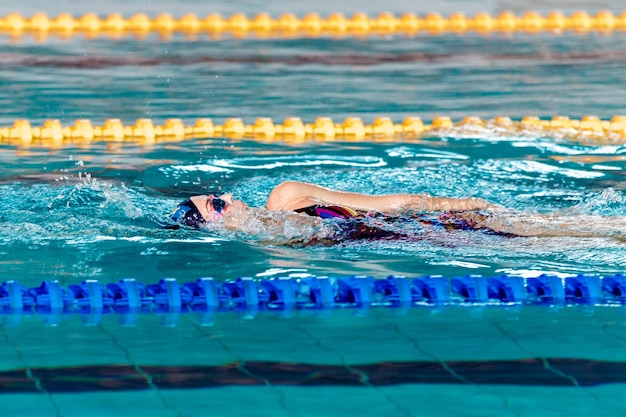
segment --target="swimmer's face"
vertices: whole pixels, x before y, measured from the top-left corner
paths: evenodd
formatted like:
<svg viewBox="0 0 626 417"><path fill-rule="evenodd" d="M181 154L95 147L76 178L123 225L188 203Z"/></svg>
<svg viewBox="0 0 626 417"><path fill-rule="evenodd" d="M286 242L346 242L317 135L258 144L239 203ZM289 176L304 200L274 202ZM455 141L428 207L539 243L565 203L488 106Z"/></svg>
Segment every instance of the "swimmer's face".
<svg viewBox="0 0 626 417"><path fill-rule="evenodd" d="M224 215L244 210L248 207L246 204L239 200L234 200L231 193L223 194L218 197L212 195L206 196L208 195L193 196L189 198L194 204L204 219L208 222L212 222L218 220ZM219 213L220 208L220 204L212 202L215 199L221 199L225 204Z"/></svg>

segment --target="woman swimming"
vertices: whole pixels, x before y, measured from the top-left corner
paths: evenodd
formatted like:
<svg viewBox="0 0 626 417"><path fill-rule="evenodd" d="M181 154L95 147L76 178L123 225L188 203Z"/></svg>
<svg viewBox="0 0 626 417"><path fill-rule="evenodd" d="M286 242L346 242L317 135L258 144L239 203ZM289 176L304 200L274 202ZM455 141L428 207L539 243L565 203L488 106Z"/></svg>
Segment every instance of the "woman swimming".
<svg viewBox="0 0 626 417"><path fill-rule="evenodd" d="M308 183L290 181L282 183L271 191L265 206L267 210L285 212L289 211L305 213L309 215L323 218L332 217L340 217L345 218L362 216L373 213L393 214L406 210L441 211L462 211L494 208L494 206L479 198L468 198L460 199L456 198L434 197L427 194L403 194L371 195L334 190ZM245 203L233 199L231 194L225 194L218 197L211 195L205 195L193 196L181 203L171 216L173 220L195 227L200 224L223 218L228 218L227 214L248 210L249 208ZM335 208L325 211L326 206Z"/></svg>
<svg viewBox="0 0 626 417"><path fill-rule="evenodd" d="M176 222L197 228L220 223L226 230L250 234L263 230L276 231L267 241L273 244L299 244L334 243L350 240L374 239L413 240L422 239L432 230L473 230L506 237L529 236L617 237L621 239L626 226L626 219L614 217L610 218L590 215L572 216L540 215L510 211L479 198L457 198L437 197L426 194L400 194L372 195L334 190L307 183L289 181L281 184L271 191L264 209L248 207L245 203L233 199L232 194L193 196L179 204L170 217ZM328 218L339 219L328 223Z"/></svg>
<svg viewBox="0 0 626 417"><path fill-rule="evenodd" d="M218 197L212 195L194 196L182 202L171 216L174 221L198 228L206 224L220 223L228 230L254 235L261 231L273 231L267 240L274 244L330 244L349 240L414 239L419 238L419 233L408 234L397 223L407 219L406 212L441 212L478 210L494 207L485 201L477 198L462 199L435 197L425 194L404 194L370 195L334 190L307 183L289 181L281 184L271 191L264 210L251 208L244 203L233 199L231 194L225 194ZM433 225L433 219L420 218L421 223ZM322 221L331 218L341 220L333 222Z"/></svg>

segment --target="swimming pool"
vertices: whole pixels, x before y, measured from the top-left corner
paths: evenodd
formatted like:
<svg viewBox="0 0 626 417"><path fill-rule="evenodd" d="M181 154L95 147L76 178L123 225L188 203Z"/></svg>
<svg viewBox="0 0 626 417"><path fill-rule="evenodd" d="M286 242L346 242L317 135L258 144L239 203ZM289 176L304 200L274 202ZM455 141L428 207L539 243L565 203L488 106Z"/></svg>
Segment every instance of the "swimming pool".
<svg viewBox="0 0 626 417"><path fill-rule="evenodd" d="M0 270L3 278L34 287L51 278L66 286L90 279L110 284L129 277L148 284L170 276L184 282L208 275L222 282L240 277L256 278L365 275L381 278L391 275L536 275L619 274L626 265L626 248L620 238L505 238L460 230L413 242L360 242L303 248L262 244L252 237L162 229L158 225L187 194L213 190L228 191L252 205L262 205L272 187L290 178L359 192L427 192L435 195L478 196L515 210L539 214L624 216L624 144L536 134L467 129L403 140L270 142L245 139L204 138L154 144L101 142L60 147L0 145ZM459 415L557 415L620 414L626 405L622 400L625 328L623 307L614 305L462 305L400 309L343 309L330 311L230 312L203 318L191 313L172 319L160 314L104 315L94 323L82 315L2 314L0 348L1 409L7 415L104 415L138 413L157 416L211 414L254 415ZM146 116L158 123L178 117L188 124L203 116L222 124L227 117L240 117L247 123L268 116L278 123L294 115L309 123L323 115L339 122L355 115L368 124L381 115L400 123L405 116L419 116L426 122L442 115L458 120L466 116L521 118L525 115L582 117L590 113L605 120L624 113L624 33L514 34L320 38L187 39L183 36L109 39L2 37L0 127L26 117L36 126L53 117L68 125L83 117L97 124L118 116L126 125ZM241 3L154 2L89 5L34 3L17 10L27 16L37 11L82 13L193 12L307 13L309 6L274 3L267 8ZM437 6L441 13L535 9L572 11L589 5L565 2L513 5L506 2L449 2ZM320 3L315 12L379 12L373 5ZM411 4L411 12L430 12L432 4ZM388 4L394 13L407 11L405 4ZM617 2L605 2L604 7L619 11Z"/></svg>

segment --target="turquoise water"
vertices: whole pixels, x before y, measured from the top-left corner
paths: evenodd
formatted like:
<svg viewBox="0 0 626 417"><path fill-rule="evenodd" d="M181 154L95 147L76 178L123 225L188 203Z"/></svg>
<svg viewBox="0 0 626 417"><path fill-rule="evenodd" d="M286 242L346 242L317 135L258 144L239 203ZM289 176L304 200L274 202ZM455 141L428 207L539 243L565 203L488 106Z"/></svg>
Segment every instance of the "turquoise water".
<svg viewBox="0 0 626 417"><path fill-rule="evenodd" d="M243 277L304 277L314 275L452 275L623 273L626 262L624 241L610 236L576 237L506 238L465 231L442 233L414 242L359 242L302 248L262 244L253 237L225 233L163 230L158 226L185 195L215 191L231 192L254 207L263 205L271 188L290 178L365 193L412 192L459 197L478 196L530 217L552 213L579 221L592 214L606 217L607 224L626 215L623 144L600 145L529 135L505 136L485 131L396 142L273 144L210 138L146 146L93 143L88 147L66 146L61 149L0 147L0 275L33 287L52 277L67 286L91 278L107 283L130 277L149 284L170 276L184 282L208 275L222 281ZM314 416L355 414L466 415L620 415L626 407L621 395L626 329L623 308L607 306L534 307L512 306L314 313L196 316L138 316L134 322L109 314L94 326L81 317L1 316L0 329L0 411L7 415L111 415L122 412L159 416L209 414ZM1 126L26 117L36 124L55 117L68 124L81 117L99 123L116 116L128 125L145 116L159 123L172 116L191 124L198 117L211 117L219 124L232 115L252 124L256 117L270 117L277 122L292 115L311 123L318 116L331 116L336 122L355 115L370 123L376 116L389 116L397 122L412 114L429 121L438 116L513 117L593 114L605 119L624 113L624 33L590 35L475 35L404 38L225 40L98 39L0 40ZM37 11L118 12L254 12L312 11L308 6L276 3L267 7L239 2L212 5L181 1L164 4L155 1L88 5L69 2L10 7L27 15ZM505 2L418 4L388 3L389 11L474 11L577 9L586 5L575 2L543 2L515 5ZM375 5L320 3L314 11L379 12ZM191 383L199 378L178 369L187 366L223 372L200 388ZM391 365L428 363L448 377L437 380L435 371L401 371ZM613 373L593 371L600 360L615 363ZM106 377L123 364L131 369L112 382ZM177 388L159 385L173 373L179 377ZM95 388L69 388L75 380L90 380ZM223 379L226 366L236 366L238 378ZM619 11L617 2L594 6ZM24 385L22 394L9 389Z"/></svg>

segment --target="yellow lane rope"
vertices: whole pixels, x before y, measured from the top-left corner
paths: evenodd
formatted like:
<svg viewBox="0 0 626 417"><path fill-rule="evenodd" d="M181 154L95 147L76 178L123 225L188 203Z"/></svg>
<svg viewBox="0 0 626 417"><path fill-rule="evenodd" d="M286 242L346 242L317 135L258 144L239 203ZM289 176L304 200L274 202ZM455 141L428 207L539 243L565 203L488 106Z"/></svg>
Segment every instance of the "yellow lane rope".
<svg viewBox="0 0 626 417"><path fill-rule="evenodd" d="M438 13L428 13L422 16L412 13L406 13L399 16L389 13L382 13L374 17L359 12L347 17L340 13L331 13L326 18L312 12L301 17L286 12L275 19L264 12L251 17L239 12L227 17L212 13L202 18L190 12L177 18L169 14L160 14L153 18L141 12L128 18L116 12L105 17L90 13L77 17L65 12L53 18L41 12L27 18L17 13L12 13L0 18L0 32L19 37L28 33L43 37L52 34L62 37L69 37L80 34L90 37L101 35L116 37L131 34L140 37L152 33L158 33L165 36L175 33L191 35L205 34L214 35L230 34L237 37L252 35L263 37L324 36L334 36L407 35L476 32L480 33L501 32L536 32L549 31L557 34L566 31L581 33L592 31L626 31L626 10L617 15L610 11L600 11L593 15L581 10L568 15L555 11L544 16L532 10L520 15L505 11L495 16L482 12L471 17L459 12L444 16Z"/></svg>
<svg viewBox="0 0 626 417"><path fill-rule="evenodd" d="M454 123L449 117L437 117L428 125L418 117L407 117L400 123L394 123L389 117L377 117L372 124L367 124L357 117L349 117L339 124L327 117L319 117L312 123L305 123L298 117L289 117L281 124L277 124L268 118L257 118L253 124L246 124L239 118L228 118L223 125L215 124L208 118L197 119L193 125L185 125L181 119L167 119L163 125L155 125L151 119L138 119L134 125L125 125L118 119L107 119L103 125L94 125L87 119L76 120L73 125L64 127L59 120L46 120L42 126L32 126L28 120L16 120L11 127L0 127L0 144L23 147L38 146L52 148L58 148L71 143L84 145L93 142L113 142L143 145L159 142L173 142L196 138L250 139L268 142L276 141L291 142L320 141L399 141L425 137L455 135L474 137L541 136L563 138L594 144L609 143L626 143L626 116L614 116L609 120L602 120L594 116L586 116L580 119L571 119L566 116L555 116L550 119L543 119L533 116L527 116L518 121L514 121L507 117L498 117L488 120L468 116Z"/></svg>

